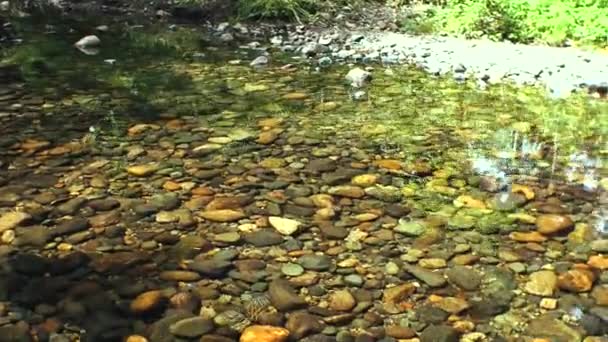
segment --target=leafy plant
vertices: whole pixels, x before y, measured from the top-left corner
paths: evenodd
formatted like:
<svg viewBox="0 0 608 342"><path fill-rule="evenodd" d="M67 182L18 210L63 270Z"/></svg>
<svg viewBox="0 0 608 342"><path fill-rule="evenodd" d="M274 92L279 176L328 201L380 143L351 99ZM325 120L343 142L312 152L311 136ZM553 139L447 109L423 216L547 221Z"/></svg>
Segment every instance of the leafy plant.
<svg viewBox="0 0 608 342"><path fill-rule="evenodd" d="M486 38L494 40L508 40L516 42L539 42L554 45L561 45L570 40L582 43L603 46L608 46L608 0L448 0L446 5L432 12L428 12L425 17L417 19L414 23L418 26L423 26L426 32L430 26L436 32L441 32L471 38ZM411 28L412 24L410 20L405 26Z"/></svg>

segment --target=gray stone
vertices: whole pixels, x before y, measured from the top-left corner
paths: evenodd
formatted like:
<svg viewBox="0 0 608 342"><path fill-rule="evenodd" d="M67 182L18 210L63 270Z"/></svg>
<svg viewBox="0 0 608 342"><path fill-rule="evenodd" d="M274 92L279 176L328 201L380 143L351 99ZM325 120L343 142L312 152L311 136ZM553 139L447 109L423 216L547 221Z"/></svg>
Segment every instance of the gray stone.
<svg viewBox="0 0 608 342"><path fill-rule="evenodd" d="M210 332L214 329L214 325L212 321L199 316L180 320L170 325L169 331L173 334L177 336L191 338L201 336Z"/></svg>
<svg viewBox="0 0 608 342"><path fill-rule="evenodd" d="M449 326L445 325L431 325L424 329L424 330L420 336L420 342L459 342L459 333L453 328Z"/></svg>
<svg viewBox="0 0 608 342"><path fill-rule="evenodd" d="M250 66L260 66L265 65L269 63L269 59L268 56L264 55L262 55L257 57L252 61L250 62Z"/></svg>
<svg viewBox="0 0 608 342"><path fill-rule="evenodd" d="M273 229L260 229L260 230L246 234L244 236L244 240L249 243L257 247L265 247L270 246L277 245L283 242L283 236L277 232Z"/></svg>
<svg viewBox="0 0 608 342"><path fill-rule="evenodd" d="M283 279L276 279L269 284L268 292L270 300L275 308L281 311L287 311L302 308L306 306L306 301L296 293L296 291L289 283L289 282Z"/></svg>
<svg viewBox="0 0 608 342"><path fill-rule="evenodd" d="M297 262L304 268L308 270L319 271L324 271L329 270L332 265L331 258L325 255L310 254L304 255L299 258Z"/></svg>
<svg viewBox="0 0 608 342"><path fill-rule="evenodd" d="M481 277L479 273L473 269L469 267L463 266L455 266L446 271L446 274L449 281L455 285L465 290L471 291L476 290L480 286L481 282Z"/></svg>
<svg viewBox="0 0 608 342"><path fill-rule="evenodd" d="M432 287L440 287L444 286L447 282L444 277L443 272L439 271L432 271L418 266L406 264L403 267L404 270L423 282Z"/></svg>
<svg viewBox="0 0 608 342"><path fill-rule="evenodd" d="M79 232L85 230L89 227L89 223L87 219L78 217L62 222L53 228L51 230L51 236L60 236L74 233Z"/></svg>
<svg viewBox="0 0 608 342"><path fill-rule="evenodd" d="M568 325L559 319L548 316L542 316L532 320L528 325L525 332L526 335L539 338L546 338L556 342L578 342L582 341L582 334L576 329Z"/></svg>

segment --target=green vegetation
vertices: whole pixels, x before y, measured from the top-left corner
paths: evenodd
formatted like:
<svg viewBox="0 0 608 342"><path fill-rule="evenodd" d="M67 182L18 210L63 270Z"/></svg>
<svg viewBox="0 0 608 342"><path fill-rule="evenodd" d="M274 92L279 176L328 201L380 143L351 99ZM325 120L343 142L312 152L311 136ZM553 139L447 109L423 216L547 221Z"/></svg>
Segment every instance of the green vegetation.
<svg viewBox="0 0 608 342"><path fill-rule="evenodd" d="M313 13L316 8L316 4L314 0L239 0L239 15L246 18L292 18L300 21Z"/></svg>
<svg viewBox="0 0 608 342"><path fill-rule="evenodd" d="M554 45L562 45L569 40L585 45L608 46L608 0L449 0L443 7L435 7L416 17L405 21L404 28L416 30L421 33L436 32L446 33L471 38L486 38L494 40L506 40L527 43L536 42Z"/></svg>

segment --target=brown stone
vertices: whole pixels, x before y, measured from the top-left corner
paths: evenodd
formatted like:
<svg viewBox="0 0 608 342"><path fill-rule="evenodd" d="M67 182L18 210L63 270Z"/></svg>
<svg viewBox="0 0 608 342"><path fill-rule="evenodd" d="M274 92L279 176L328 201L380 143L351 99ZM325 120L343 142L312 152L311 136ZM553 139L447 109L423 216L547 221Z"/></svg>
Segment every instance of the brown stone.
<svg viewBox="0 0 608 342"><path fill-rule="evenodd" d="M208 210L235 209L241 208L253 202L253 198L251 196L243 195L239 195L237 196L227 196L215 197L211 202L206 205L205 209Z"/></svg>
<svg viewBox="0 0 608 342"><path fill-rule="evenodd" d="M192 190L192 195L195 196L209 196L215 194L215 193L211 188L207 187L198 187L193 189Z"/></svg>
<svg viewBox="0 0 608 342"><path fill-rule="evenodd" d="M231 222L240 220L246 216L242 211L229 209L221 209L219 210L207 210L200 213L200 216L210 221L221 222Z"/></svg>
<svg viewBox="0 0 608 342"><path fill-rule="evenodd" d="M130 306L130 310L135 314L143 314L151 312L156 310L163 306L167 302L167 298L163 295L161 291L154 290L152 291L145 292L139 295L131 302Z"/></svg>
<svg viewBox="0 0 608 342"><path fill-rule="evenodd" d="M552 234L568 230L574 226L574 222L567 216L554 214L545 214L539 216L536 221L537 231L542 234Z"/></svg>
<svg viewBox="0 0 608 342"><path fill-rule="evenodd" d="M136 165L127 167L127 172L132 175L134 176L143 177L150 175L158 170L158 165L156 164L144 164L142 165Z"/></svg>
<svg viewBox="0 0 608 342"><path fill-rule="evenodd" d="M391 288L385 289L383 295L383 307L386 312L393 314L404 312L409 306L405 303L409 298L416 290L415 284L410 283L399 285Z"/></svg>
<svg viewBox="0 0 608 342"><path fill-rule="evenodd" d="M534 231L530 232L514 232L510 233L509 237L513 240L519 242L543 242L547 240L547 238L538 232Z"/></svg>
<svg viewBox="0 0 608 342"><path fill-rule="evenodd" d="M377 167L392 170L399 170L402 168L402 164L400 161L396 160L389 159L386 159L382 160L378 160L373 162L373 165Z"/></svg>
<svg viewBox="0 0 608 342"><path fill-rule="evenodd" d="M260 144L267 145L272 143L277 140L279 136L283 131L282 129L272 129L270 130L261 132L258 137L257 142Z"/></svg>
<svg viewBox="0 0 608 342"><path fill-rule="evenodd" d="M131 336L127 337L126 342L148 342L148 341L145 337L138 335L129 335Z"/></svg>
<svg viewBox="0 0 608 342"><path fill-rule="evenodd" d="M553 271L546 270L543 270L531 273L529 279L524 288L526 292L534 295L541 296L552 296L554 293L557 286L557 277Z"/></svg>
<svg viewBox="0 0 608 342"><path fill-rule="evenodd" d="M243 331L239 340L241 342L281 342L286 341L290 333L287 329L280 327L260 325L253 325L248 327Z"/></svg>
<svg viewBox="0 0 608 342"><path fill-rule="evenodd" d="M262 119L258 122L258 126L260 127L267 128L274 128L278 127L284 122L283 118L274 117L272 118L268 118Z"/></svg>
<svg viewBox="0 0 608 342"><path fill-rule="evenodd" d="M602 284L603 285L598 285L594 287L591 293L591 297L594 299L596 304L599 305L604 306L608 306L608 285Z"/></svg>
<svg viewBox="0 0 608 342"><path fill-rule="evenodd" d="M166 181L163 185L163 188L168 191L177 191L181 189L181 185L178 183L174 181L168 180L170 181Z"/></svg>
<svg viewBox="0 0 608 342"><path fill-rule="evenodd" d="M159 277L163 280L170 281L185 282L189 282L196 281L200 279L200 275L196 272L180 270L172 270L170 271L164 271L160 273Z"/></svg>
<svg viewBox="0 0 608 342"><path fill-rule="evenodd" d="M392 337L398 339L408 339L412 338L416 336L416 331L413 329L407 327L403 327L398 325L389 325L385 327L385 332L387 336Z"/></svg>
<svg viewBox="0 0 608 342"><path fill-rule="evenodd" d="M535 194L533 189L525 185L516 184L512 184L511 189L512 193L520 193L524 195L527 200L531 200L535 198Z"/></svg>
<svg viewBox="0 0 608 342"><path fill-rule="evenodd" d="M457 265L469 265L473 264L479 260L481 258L477 255L469 254L462 254L464 255L459 255L455 256L452 260L453 263Z"/></svg>
<svg viewBox="0 0 608 342"><path fill-rule="evenodd" d="M339 290L330 294L329 299L329 308L333 310L340 311L349 311L353 309L356 305L356 301L352 294L347 290Z"/></svg>
<svg viewBox="0 0 608 342"><path fill-rule="evenodd" d="M604 270L608 269L608 257L603 256L599 255L595 255L590 257L587 263L588 265L592 267L600 270Z"/></svg>
<svg viewBox="0 0 608 342"><path fill-rule="evenodd" d="M337 186L333 187L328 190L329 194L339 196L350 198L361 198L365 196L365 192L361 187L350 185L340 185L342 186Z"/></svg>
<svg viewBox="0 0 608 342"><path fill-rule="evenodd" d="M577 293L590 291L593 285L594 279L594 275L591 271L587 270L579 269L573 269L559 275L558 280L558 287L563 290Z"/></svg>

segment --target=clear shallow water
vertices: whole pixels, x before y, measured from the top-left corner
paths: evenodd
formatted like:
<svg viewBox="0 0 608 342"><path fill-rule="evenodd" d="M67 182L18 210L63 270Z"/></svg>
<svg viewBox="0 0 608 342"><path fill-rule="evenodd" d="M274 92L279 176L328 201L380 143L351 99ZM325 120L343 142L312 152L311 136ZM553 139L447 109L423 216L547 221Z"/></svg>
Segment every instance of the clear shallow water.
<svg viewBox="0 0 608 342"><path fill-rule="evenodd" d="M73 27L86 26L71 33L66 26L46 26L46 34L40 34L44 27L22 24L26 34L25 43L5 53L4 62L18 62L26 80L19 84L37 102L43 102L40 107L45 114L41 128L69 112L78 116L83 128L110 129L119 136L129 124L165 117L194 116L210 122L222 120L222 111L238 117L234 124L245 125L267 115L284 117L311 131L363 137L366 143L377 145L379 152L400 149L406 161L423 157L435 163L471 161L479 171L508 174L514 172L583 183L591 177L598 181L606 167L608 113L606 104L583 96L560 101L547 100L533 89L515 89L503 84L481 92L473 85L427 77L416 70L397 66L374 66L374 81L369 88L369 100L357 102L350 99L353 91L342 81L348 67L336 66L319 69L315 64L276 54L270 66L257 69L248 66L249 61L260 53L254 50L206 46L201 33L191 27L179 27L171 31L162 26L114 25L108 33L99 33L104 44L96 55L86 55L71 46L75 40L91 30L91 24L74 23ZM295 100L288 100L291 93L303 93ZM295 69L281 68L288 63L295 63Z"/></svg>
<svg viewBox="0 0 608 342"><path fill-rule="evenodd" d="M24 79L5 83L0 90L1 133L0 138L3 183L8 187L35 183L38 189L32 194L61 191L50 203L53 207L72 197L100 198L109 195L132 200L148 198L164 191L178 191L189 211L198 212L192 186L209 187L220 193L254 191L262 212L272 203L284 204L283 184L301 182L326 194L335 170L301 171L312 159L334 159L345 167L381 174L382 184L398 192L374 197L388 203L396 196L416 213L411 220L425 219L433 227L441 221L446 232L419 237L368 240L364 218L356 230L368 246L349 235L346 251L335 258L376 258L374 245L396 250L441 242L446 245L466 235L462 231L474 229L490 237L491 245L479 247L479 254L507 263L513 260L495 255L497 250L521 248L505 236L509 231L534 229L529 217L511 216L549 212L572 213L577 223L587 223L592 240L606 235L608 114L606 103L582 96L560 101L547 100L534 89L516 89L504 84L482 91L472 85L432 78L407 67L374 65L372 84L367 89L369 100L353 101L352 91L343 79L349 67L338 65L318 70L316 65L276 53L270 66L255 69L247 65L259 52L232 47L212 47L200 41L202 33L188 26L171 30L161 27L125 28L118 24L107 33L98 34L103 42L98 54L86 55L70 46L95 25L74 24L77 32L69 33L66 26L54 27L55 34L42 34L43 28L24 25L24 43L5 53L4 63L17 63ZM115 222L112 217L96 217L92 226L102 229L106 223L129 226L129 232L119 240L100 238L60 247L63 236L46 242L44 254L73 249L103 253L141 248L135 241L172 229L186 236L192 232L171 221ZM377 204L345 201L339 203L346 208L330 222L350 228L355 213L376 214ZM508 189L521 194L524 184L540 198L497 213L487 208L513 205ZM536 264L564 259L586 260L575 247L561 254L550 249ZM128 167L151 163L159 165L146 178L134 178ZM200 235L234 232L233 226L207 225L196 228ZM275 130L277 137L261 144L263 133ZM161 269L177 268L179 261L161 262ZM51 182L31 176L54 174ZM217 168L221 174L194 172ZM6 196L9 210L19 207ZM267 262L274 267L286 256ZM42 221L52 227L58 220Z"/></svg>

